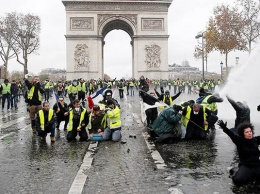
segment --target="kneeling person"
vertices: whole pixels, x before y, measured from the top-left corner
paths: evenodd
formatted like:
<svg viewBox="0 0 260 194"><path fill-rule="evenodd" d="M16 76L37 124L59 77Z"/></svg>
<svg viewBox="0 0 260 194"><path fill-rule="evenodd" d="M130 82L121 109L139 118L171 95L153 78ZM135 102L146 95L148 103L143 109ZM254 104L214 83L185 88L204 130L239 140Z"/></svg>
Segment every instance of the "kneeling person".
<svg viewBox="0 0 260 194"><path fill-rule="evenodd" d="M178 105L174 105L171 107L169 107L163 110L160 114L155 120L151 126L152 128L150 132L152 138L159 138L155 141L160 143L167 142L170 140L180 140L181 138L181 126L179 121L181 120L182 116L182 107Z"/></svg>
<svg viewBox="0 0 260 194"><path fill-rule="evenodd" d="M104 140L120 141L121 139L121 112L118 106L117 107L114 101L110 99L110 100L107 101L107 105L109 108L109 109L106 114L107 114L107 118L109 119L109 127L106 128L103 136Z"/></svg>
<svg viewBox="0 0 260 194"><path fill-rule="evenodd" d="M89 122L88 126L89 132L89 139L92 141L102 141L103 139L103 135L104 129L106 126L106 117L105 112L100 110L100 106L98 105L94 105L93 109L89 116Z"/></svg>
<svg viewBox="0 0 260 194"><path fill-rule="evenodd" d="M51 133L50 136L51 142L55 142L55 115L53 109L50 109L49 107L49 103L44 101L42 110L39 111L36 116L36 129L38 133L38 136L40 136L42 140L46 140L47 133Z"/></svg>
<svg viewBox="0 0 260 194"><path fill-rule="evenodd" d="M73 108L69 113L69 118L68 129L67 140L70 141L75 140L77 135L79 134L80 138L80 141L87 141L88 137L88 135L86 129L86 125L88 124L89 120L87 112L85 108L81 107L80 103L81 102L77 99L73 101Z"/></svg>

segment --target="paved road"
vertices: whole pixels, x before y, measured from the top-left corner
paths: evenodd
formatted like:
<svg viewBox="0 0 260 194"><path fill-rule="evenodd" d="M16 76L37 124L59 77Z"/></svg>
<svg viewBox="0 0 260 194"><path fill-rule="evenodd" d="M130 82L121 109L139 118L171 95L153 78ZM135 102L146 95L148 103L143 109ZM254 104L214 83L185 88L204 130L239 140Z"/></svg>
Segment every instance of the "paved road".
<svg viewBox="0 0 260 194"><path fill-rule="evenodd" d="M217 129L212 139L204 141L183 141L165 145L155 145L146 140L146 127L141 123L139 99L138 95L120 100L117 91L115 95L122 107L123 139L126 143L101 142L96 145L88 142L76 142L68 143L65 139L66 133L62 130L56 132L57 141L52 145L48 138L46 143L41 142L37 136L32 135L25 105L21 100L18 111L5 112L0 113L0 163L0 193L82 193L132 193L185 193L189 194L204 193L257 193L260 189L255 183L241 188L234 187L228 175L228 167L236 164L236 150L230 140L222 131ZM219 117L227 120L229 126L233 126L235 114L230 105L225 102L219 106ZM182 94L176 102L197 97L194 95ZM253 120L257 130L260 126L260 121ZM253 110L251 114L258 114ZM258 136L260 131L255 131ZM52 98L51 104L55 103Z"/></svg>

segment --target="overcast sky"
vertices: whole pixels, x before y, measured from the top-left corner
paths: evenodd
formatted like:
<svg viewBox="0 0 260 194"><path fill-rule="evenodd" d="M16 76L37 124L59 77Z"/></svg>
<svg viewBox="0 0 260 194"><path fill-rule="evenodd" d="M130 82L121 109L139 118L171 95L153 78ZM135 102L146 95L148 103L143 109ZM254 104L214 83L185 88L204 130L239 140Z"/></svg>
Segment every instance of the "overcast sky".
<svg viewBox="0 0 260 194"><path fill-rule="evenodd" d="M40 16L41 20L41 30L40 39L41 37L40 49L37 54L30 55L28 68L30 72L38 73L44 68L54 67L64 69L66 68L66 41L64 36L66 27L65 10L61 0L1 0L0 12L0 16L4 16L6 13L14 11L26 13L32 13ZM204 31L210 16L212 16L214 7L223 3L232 5L235 0L173 0L172 4L169 9L169 13L168 17L169 25L168 34L170 35L168 52L169 60L169 64L175 63L180 64L185 60L189 61L191 66L197 67L201 69L202 63L201 59L195 59L193 55L195 47L198 43L195 37L199 31ZM113 30L105 37L105 70L111 77L130 76L132 71L131 68L131 54L130 37L124 31L118 30ZM224 61L224 57L218 53L209 54L208 65L208 71L220 73L220 62ZM244 63L247 58L247 53L238 52L234 52L229 55L228 64L235 65L235 57L240 57L239 63ZM9 66L8 70L23 70L22 66L12 59ZM120 75L117 70L119 65L122 69L122 63L124 67Z"/></svg>

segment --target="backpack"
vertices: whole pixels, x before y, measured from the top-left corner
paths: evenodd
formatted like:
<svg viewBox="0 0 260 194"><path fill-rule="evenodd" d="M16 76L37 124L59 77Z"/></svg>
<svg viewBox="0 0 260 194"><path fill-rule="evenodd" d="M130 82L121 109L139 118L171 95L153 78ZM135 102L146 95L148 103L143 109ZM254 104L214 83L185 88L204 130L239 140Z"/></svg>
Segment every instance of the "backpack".
<svg viewBox="0 0 260 194"><path fill-rule="evenodd" d="M119 82L119 88L123 88L123 83L121 82Z"/></svg>

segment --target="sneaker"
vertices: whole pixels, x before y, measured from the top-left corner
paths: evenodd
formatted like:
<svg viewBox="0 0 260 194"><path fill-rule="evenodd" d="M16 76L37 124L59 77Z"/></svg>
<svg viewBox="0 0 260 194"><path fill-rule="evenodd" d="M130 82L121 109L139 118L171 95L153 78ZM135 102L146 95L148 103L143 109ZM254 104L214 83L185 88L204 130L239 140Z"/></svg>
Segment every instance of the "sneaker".
<svg viewBox="0 0 260 194"><path fill-rule="evenodd" d="M55 142L55 137L50 137L51 142Z"/></svg>

